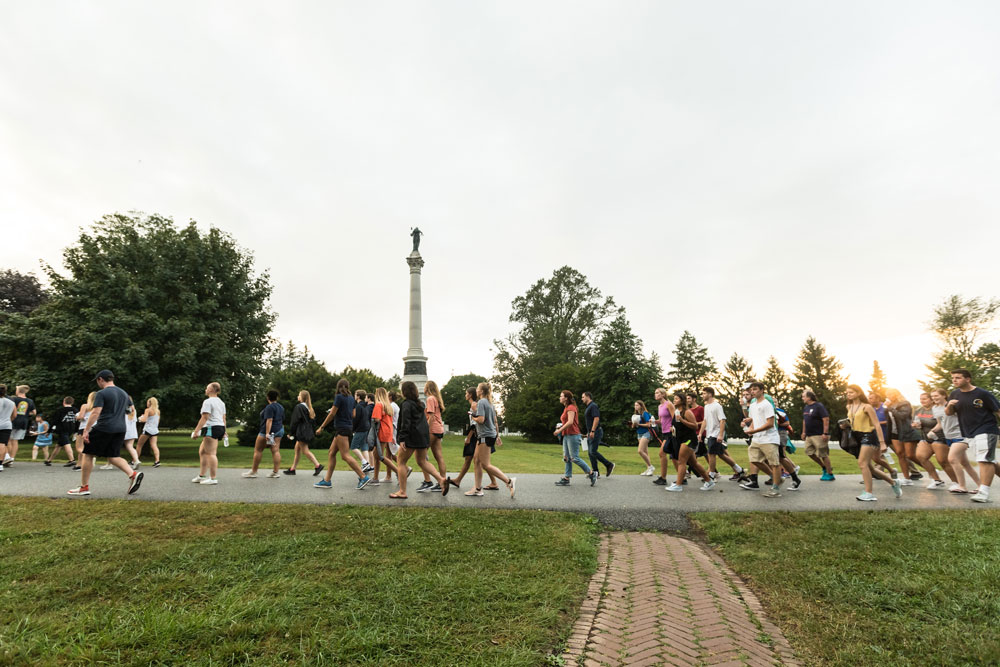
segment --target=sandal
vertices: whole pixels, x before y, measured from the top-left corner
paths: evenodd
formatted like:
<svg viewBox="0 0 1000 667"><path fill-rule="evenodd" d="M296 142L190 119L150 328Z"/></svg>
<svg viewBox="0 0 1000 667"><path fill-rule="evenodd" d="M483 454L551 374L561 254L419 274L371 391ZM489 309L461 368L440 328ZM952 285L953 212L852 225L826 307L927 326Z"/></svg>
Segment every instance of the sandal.
<svg viewBox="0 0 1000 667"><path fill-rule="evenodd" d="M460 483L456 481L449 477L447 479L448 484L449 484L456 487L456 488L460 488Z"/></svg>
<svg viewBox="0 0 1000 667"><path fill-rule="evenodd" d="M500 490L500 487L495 484L491 485L489 485L482 488L485 490Z"/></svg>
<svg viewBox="0 0 1000 667"><path fill-rule="evenodd" d="M442 497L447 495L451 486L450 479L446 478L445 482L441 486L441 493Z"/></svg>
<svg viewBox="0 0 1000 667"><path fill-rule="evenodd" d="M469 491L465 492L464 496L471 496L469 497L475 496L480 497L484 495L483 490L478 488L474 488Z"/></svg>
<svg viewBox="0 0 1000 667"><path fill-rule="evenodd" d="M406 494L402 494L398 492L394 492L396 493L389 494L389 497L393 499L407 499L407 495Z"/></svg>

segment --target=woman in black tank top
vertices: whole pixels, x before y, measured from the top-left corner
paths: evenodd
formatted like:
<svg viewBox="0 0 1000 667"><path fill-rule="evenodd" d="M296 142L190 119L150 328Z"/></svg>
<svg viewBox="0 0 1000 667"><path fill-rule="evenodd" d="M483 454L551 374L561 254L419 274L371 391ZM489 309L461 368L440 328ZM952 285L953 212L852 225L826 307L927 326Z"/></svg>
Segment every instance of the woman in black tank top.
<svg viewBox="0 0 1000 667"><path fill-rule="evenodd" d="M673 423L675 429L678 446L686 443L693 447L692 443L696 437L696 433L694 428L684 423L682 416L688 411L686 404L686 396L683 394L678 394L673 397L677 409Z"/></svg>

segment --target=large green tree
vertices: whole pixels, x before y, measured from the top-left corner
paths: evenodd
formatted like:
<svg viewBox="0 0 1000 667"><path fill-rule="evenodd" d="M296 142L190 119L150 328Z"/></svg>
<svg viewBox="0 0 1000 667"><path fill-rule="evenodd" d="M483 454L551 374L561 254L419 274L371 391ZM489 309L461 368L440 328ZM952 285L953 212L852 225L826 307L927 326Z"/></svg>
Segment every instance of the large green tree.
<svg viewBox="0 0 1000 667"><path fill-rule="evenodd" d="M8 314L16 313L23 314L28 314L44 302L48 295L34 275L21 273L13 270L2 270L0 274L0 321Z"/></svg>
<svg viewBox="0 0 1000 667"><path fill-rule="evenodd" d="M666 380L673 387L698 392L702 387L712 384L716 378L718 370L707 349L699 343L693 334L686 330L682 334L675 347Z"/></svg>
<svg viewBox="0 0 1000 667"><path fill-rule="evenodd" d="M564 407L559 403L559 395L562 390L570 390L578 397L586 390L588 375L587 369L576 364L562 363L535 370L518 392L505 399L503 404L505 425L509 429L522 432L534 441L557 443L552 433Z"/></svg>
<svg viewBox="0 0 1000 667"><path fill-rule="evenodd" d="M806 339L795 363L794 383L799 390L810 389L816 394L819 401L825 405L831 416L831 433L835 438L840 436L836 424L838 420L846 416L846 393L847 382L843 375L843 365L832 355L828 354L825 346L817 341L812 335Z"/></svg>
<svg viewBox="0 0 1000 667"><path fill-rule="evenodd" d="M13 314L0 325L0 365L11 380L29 383L43 409L51 409L67 394L83 398L94 386L92 379L99 369L111 368L138 403L150 395L159 397L165 425L195 423L205 383L219 381L230 412L237 415L250 401L261 378L274 316L268 304L271 288L267 272L256 273L251 254L238 246L231 236L213 227L201 232L195 222L179 227L169 218L156 215L116 214L105 216L79 235L78 241L63 252L65 275L47 266L51 289L50 298L26 315Z"/></svg>
<svg viewBox="0 0 1000 667"><path fill-rule="evenodd" d="M778 407L785 410L793 426L793 430L801 428L802 406L800 391L796 390L789 377L781 367L778 361L774 356L769 356L768 365L764 375L760 380L765 386L768 392L774 399Z"/></svg>
<svg viewBox="0 0 1000 667"><path fill-rule="evenodd" d="M986 386L995 383L995 376L981 378L983 368L992 366L991 354L996 345L991 343L983 344L983 338L993 330L995 322L1000 312L1000 299L967 298L951 295L935 307L930 326L938 339L940 347L928 369L928 381L923 384L926 390L951 387L950 371L956 368L967 368L972 374L974 383Z"/></svg>
<svg viewBox="0 0 1000 667"><path fill-rule="evenodd" d="M468 388L475 388L480 383L486 381L486 377L472 373L454 376L440 389L445 405L445 409L443 413L443 418L450 430L461 431L468 423L468 415L469 405L465 398L465 393Z"/></svg>
<svg viewBox="0 0 1000 667"><path fill-rule="evenodd" d="M717 393L717 399L723 404L727 421L727 432L734 437L741 432L738 426L743 418L740 401L743 391L743 386L755 379L753 368L749 361L737 353L733 353L730 358L724 365L718 379L718 386L714 387Z"/></svg>
<svg viewBox="0 0 1000 667"><path fill-rule="evenodd" d="M633 405L636 400L643 400L653 409L653 393L662 382L662 369L655 353L647 357L642 350L642 341L633 331L625 315L620 313L603 332L597 344L592 361L588 369L588 388L601 408L601 423L604 428L605 440L610 444L624 444L631 440L633 432L625 424L633 412ZM584 408L581 403L581 415Z"/></svg>

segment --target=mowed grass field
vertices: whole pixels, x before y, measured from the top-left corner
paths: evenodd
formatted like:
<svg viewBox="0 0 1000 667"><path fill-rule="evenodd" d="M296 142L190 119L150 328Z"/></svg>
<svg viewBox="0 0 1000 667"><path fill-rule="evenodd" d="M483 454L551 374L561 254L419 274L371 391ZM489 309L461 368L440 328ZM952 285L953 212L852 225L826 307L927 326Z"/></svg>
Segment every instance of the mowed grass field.
<svg viewBox="0 0 1000 667"><path fill-rule="evenodd" d="M561 445L553 439L553 443L534 443L522 437L503 438L503 445L493 457L493 462L506 472L517 474L530 473L549 473L561 476L563 468ZM197 466L199 441L191 439L189 433L164 432L158 437L163 465L186 466ZM635 446L601 446L600 453L617 464L615 474L637 475L645 469ZM236 446L234 435L229 448L218 446L219 466L235 468L250 468L253 448ZM447 435L443 442L446 465L449 471L461 469L463 461L463 437ZM858 473L856 459L841 450L831 450L831 458L835 472ZM800 474L821 475L821 469L800 450L790 458L801 466ZM734 444L729 447L733 458L743 467L748 466L747 447L741 444ZM287 468L292 463L293 449L281 449L282 467ZM22 444L16 460L30 461L31 447ZM327 448L313 450L321 463L326 464ZM147 446L140 460L147 464L152 464L152 454ZM303 456L299 465L299 470L311 472L311 464ZM720 461L719 471L727 477L733 471ZM659 466L657 450L654 446L650 454L655 466ZM265 452L264 468L270 468L270 454ZM589 462L586 453L580 453L584 460ZM66 462L62 454L56 461Z"/></svg>
<svg viewBox="0 0 1000 667"><path fill-rule="evenodd" d="M559 652L596 565L597 523L579 515L525 511L433 510L337 506L279 506L188 503L68 502L60 500L5 498L0 508L0 554L4 583L0 588L0 664L154 664L540 665Z"/></svg>
<svg viewBox="0 0 1000 667"><path fill-rule="evenodd" d="M798 654L808 665L855 666L914 665L1000 665L1000 510L979 511L906 511L797 513L697 514L692 518L733 569L755 590L773 620L780 626Z"/></svg>

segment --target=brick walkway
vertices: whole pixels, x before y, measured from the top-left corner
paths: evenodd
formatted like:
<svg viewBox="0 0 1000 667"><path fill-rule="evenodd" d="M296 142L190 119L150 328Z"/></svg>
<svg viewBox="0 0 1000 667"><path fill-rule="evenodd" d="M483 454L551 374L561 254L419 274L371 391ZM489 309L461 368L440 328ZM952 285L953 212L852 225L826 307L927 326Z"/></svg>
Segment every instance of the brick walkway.
<svg viewBox="0 0 1000 667"><path fill-rule="evenodd" d="M757 598L715 554L692 541L666 534L616 532L604 537L600 546L598 571L592 580L564 656L567 664L582 667L669 665L750 665L754 666L799 665L782 633L767 620ZM683 572L680 590L676 583Z"/></svg>

